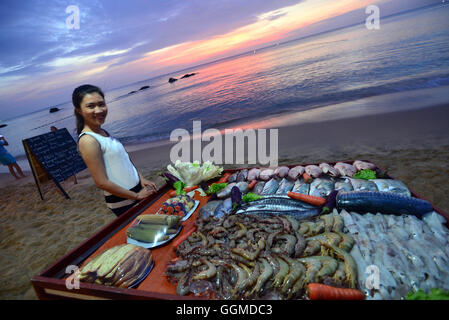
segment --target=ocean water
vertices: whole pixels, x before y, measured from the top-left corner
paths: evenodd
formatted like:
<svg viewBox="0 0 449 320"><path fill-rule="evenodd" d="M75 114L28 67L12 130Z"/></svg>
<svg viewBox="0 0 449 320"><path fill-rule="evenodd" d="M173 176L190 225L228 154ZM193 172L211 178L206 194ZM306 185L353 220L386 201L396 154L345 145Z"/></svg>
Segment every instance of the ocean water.
<svg viewBox="0 0 449 320"><path fill-rule="evenodd" d="M145 80L105 92L109 111L104 128L129 147L168 138L172 129L181 128L192 131L192 120L202 120L202 130L213 127L220 129L246 123L254 122L258 119L315 109L375 96L403 93L429 88L442 88L449 85L449 5L439 5L381 19L381 30L369 30L362 24L306 38L280 44L173 73ZM65 102L57 106L61 111L50 114L47 109L4 121L8 126L0 129L0 133L6 136L10 144L7 148L16 157L23 158L24 152L21 140L48 132L51 125L61 128L65 127L76 137L72 102ZM449 90L437 90L440 100L449 101ZM388 108L407 108L407 99L401 99L401 106L389 104ZM182 75L193 72L197 75L179 80ZM179 78L175 83L168 83L169 77ZM149 89L138 91L143 85L150 85Z"/></svg>

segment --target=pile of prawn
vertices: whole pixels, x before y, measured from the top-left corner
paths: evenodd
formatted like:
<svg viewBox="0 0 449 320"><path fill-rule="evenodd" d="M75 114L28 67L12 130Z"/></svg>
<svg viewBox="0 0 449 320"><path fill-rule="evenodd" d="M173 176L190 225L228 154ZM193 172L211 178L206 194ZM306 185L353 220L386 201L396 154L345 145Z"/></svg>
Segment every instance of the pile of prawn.
<svg viewBox="0 0 449 320"><path fill-rule="evenodd" d="M344 222L338 214L333 213L317 217L308 221L299 221L292 217L284 216L264 216L231 214L218 219L213 216L196 220L197 230L176 248L177 257L168 263L165 274L170 282L174 284L178 295L194 294L216 299L304 299L307 284L317 282L336 286L356 288L357 284L357 266L349 251L353 248L354 240L350 235L343 232Z"/></svg>

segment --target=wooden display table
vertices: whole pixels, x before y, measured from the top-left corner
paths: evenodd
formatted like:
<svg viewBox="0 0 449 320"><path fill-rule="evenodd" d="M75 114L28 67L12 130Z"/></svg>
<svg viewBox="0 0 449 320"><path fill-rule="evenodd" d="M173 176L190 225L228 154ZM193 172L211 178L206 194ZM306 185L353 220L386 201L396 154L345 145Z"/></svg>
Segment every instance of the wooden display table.
<svg viewBox="0 0 449 320"><path fill-rule="evenodd" d="M65 273L68 265L82 266L101 252L113 247L127 242L126 230L138 215L146 213L155 213L161 206L163 202L169 198L168 194L171 189L166 185L154 194L126 212L97 233L42 272L34 277L31 281L39 299L62 299L66 298L79 299L201 299L201 297L189 296L177 296L176 287L168 282L164 274L168 261L176 257L172 242L190 230L198 216L200 208L207 202L210 197L202 197L195 193L195 199L200 201L198 207L189 219L183 222L183 227L179 235L169 242L160 247L151 249L155 264L153 269L145 279L134 289L128 289L80 282L80 289L67 289L65 278L70 275ZM449 228L449 215L433 205L435 211L444 216ZM425 199L411 190L413 196L418 198ZM223 170L231 173L241 169ZM292 168L297 165L288 165Z"/></svg>

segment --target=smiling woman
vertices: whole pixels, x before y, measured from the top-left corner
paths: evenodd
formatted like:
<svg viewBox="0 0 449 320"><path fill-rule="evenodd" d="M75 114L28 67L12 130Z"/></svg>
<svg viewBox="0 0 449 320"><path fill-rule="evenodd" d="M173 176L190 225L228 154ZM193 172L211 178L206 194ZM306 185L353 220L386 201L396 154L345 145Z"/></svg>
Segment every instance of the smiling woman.
<svg viewBox="0 0 449 320"><path fill-rule="evenodd" d="M79 138L78 145L79 151L90 172L95 183L98 187L104 191L107 206L118 216L132 207L139 201L149 196L157 189L154 183L143 178L138 172L131 161L128 154L122 144L101 127L104 123L106 119L108 109L104 98L104 94L99 87L88 85L82 85L74 90L72 97L72 101L75 108L75 113Z"/></svg>

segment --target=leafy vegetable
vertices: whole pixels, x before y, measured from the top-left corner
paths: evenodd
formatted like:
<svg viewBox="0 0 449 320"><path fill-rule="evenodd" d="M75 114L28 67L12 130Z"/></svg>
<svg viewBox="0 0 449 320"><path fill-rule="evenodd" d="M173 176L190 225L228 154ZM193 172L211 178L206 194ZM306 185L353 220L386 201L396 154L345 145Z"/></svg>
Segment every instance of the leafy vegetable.
<svg viewBox="0 0 449 320"><path fill-rule="evenodd" d="M198 160L192 163L188 162L184 162L177 160L174 166L170 165L167 166L168 171L177 178L184 182L186 186L190 186L199 185L203 181L207 181L212 179L221 175L223 168L213 165L213 163L209 161L204 162L201 166Z"/></svg>
<svg viewBox="0 0 449 320"><path fill-rule="evenodd" d="M208 196L207 195L203 189L202 188L199 188L195 190L198 191L200 194L200 196L204 197Z"/></svg>
<svg viewBox="0 0 449 320"><path fill-rule="evenodd" d="M201 197L203 197L207 196L207 195L202 188L198 188L196 189L192 190L194 191L187 192L187 195L191 196L193 198L196 192L198 192L199 193Z"/></svg>
<svg viewBox="0 0 449 320"><path fill-rule="evenodd" d="M412 292L407 293L406 298L406 300L449 300L449 291L445 292L441 289L437 288L433 288L429 294L427 294L421 289L412 293Z"/></svg>
<svg viewBox="0 0 449 320"><path fill-rule="evenodd" d="M376 179L376 172L372 170L368 169L364 169L360 171L353 175L354 178L368 180L372 179Z"/></svg>
<svg viewBox="0 0 449 320"><path fill-rule="evenodd" d="M210 186L209 187L207 191L207 194L213 194L217 193L223 189L227 186L227 183L214 183Z"/></svg>
<svg viewBox="0 0 449 320"><path fill-rule="evenodd" d="M248 202L256 200L261 199L264 197L259 195L258 195L254 193L249 193L245 194L242 198L243 203L244 202Z"/></svg>
<svg viewBox="0 0 449 320"><path fill-rule="evenodd" d="M176 191L176 195L183 195L187 193L184 190L185 185L182 181L178 181L174 183L173 186L174 187Z"/></svg>
<svg viewBox="0 0 449 320"><path fill-rule="evenodd" d="M207 181L215 178L221 175L223 168L216 166L211 162L209 161L205 161L207 162L204 162L201 168L202 172L202 179L203 181Z"/></svg>

